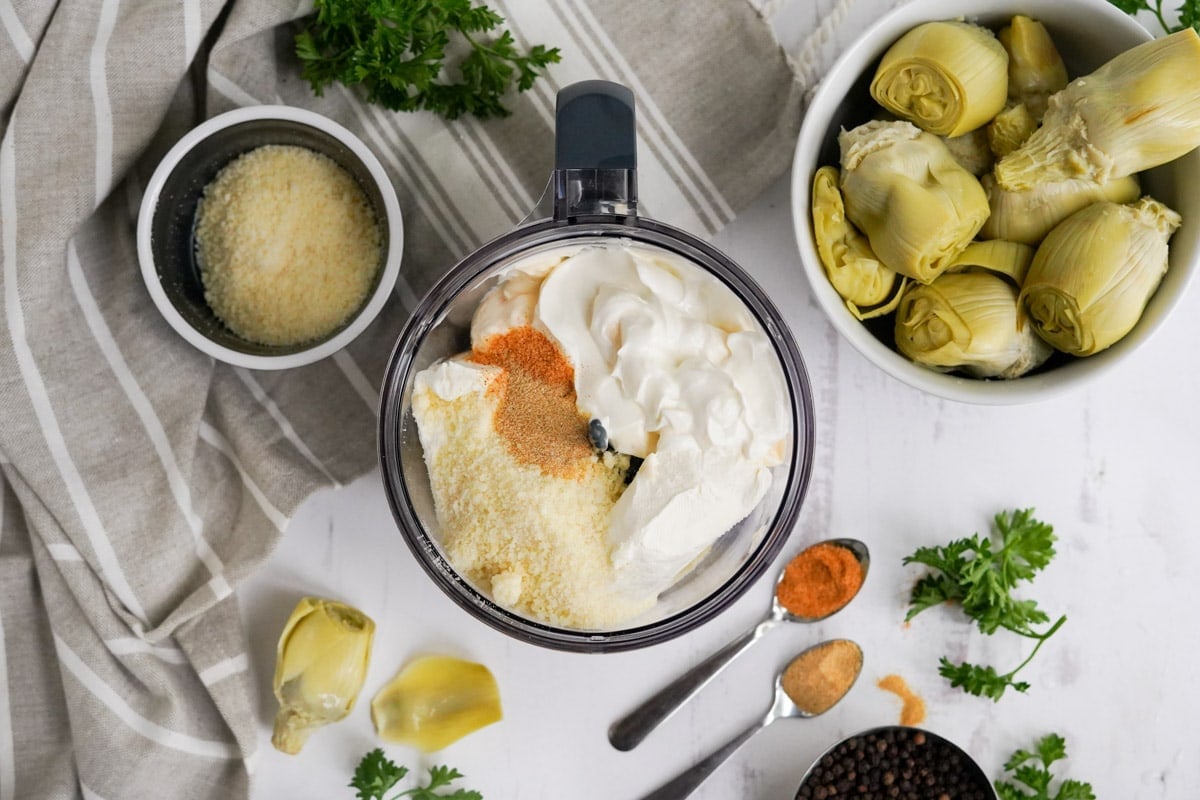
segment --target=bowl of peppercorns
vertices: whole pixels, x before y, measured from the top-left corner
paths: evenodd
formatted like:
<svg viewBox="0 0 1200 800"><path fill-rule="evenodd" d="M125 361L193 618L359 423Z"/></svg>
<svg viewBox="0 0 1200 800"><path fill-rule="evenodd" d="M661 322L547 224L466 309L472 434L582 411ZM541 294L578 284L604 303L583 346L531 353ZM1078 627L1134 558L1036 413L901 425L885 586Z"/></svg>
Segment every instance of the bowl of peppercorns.
<svg viewBox="0 0 1200 800"><path fill-rule="evenodd" d="M907 726L883 726L855 734L833 745L816 760L804 776L795 796L795 800L828 800L832 798L859 797L890 800L996 800L996 793L982 769L964 750L948 740L929 731Z"/></svg>

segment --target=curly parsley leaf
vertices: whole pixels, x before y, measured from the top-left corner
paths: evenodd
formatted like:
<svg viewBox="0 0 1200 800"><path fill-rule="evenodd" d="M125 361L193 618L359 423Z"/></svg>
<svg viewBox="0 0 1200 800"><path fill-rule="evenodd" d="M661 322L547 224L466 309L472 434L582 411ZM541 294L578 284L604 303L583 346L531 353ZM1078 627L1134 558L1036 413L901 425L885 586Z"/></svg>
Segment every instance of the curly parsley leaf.
<svg viewBox="0 0 1200 800"><path fill-rule="evenodd" d="M1179 26L1180 29L1190 27L1200 32L1200 0L1184 0L1183 4L1178 8Z"/></svg>
<svg viewBox="0 0 1200 800"><path fill-rule="evenodd" d="M994 529L1000 540L978 534L954 540L943 546L919 548L903 560L904 564L921 564L933 570L915 583L911 593L906 622L930 607L955 601L985 636L1003 629L1037 641L1032 653L1014 670L1001 675L995 668L964 663L955 665L944 657L938 671L954 685L973 695L999 700L1008 688L1023 692L1029 688L1029 683L1014 680L1015 674L1029 662L1041 646L1067 619L1063 615L1044 633L1035 628L1051 620L1034 600L1017 598L1011 593L1022 583L1031 581L1055 556L1053 527L1033 517L1033 509L999 512L994 518Z"/></svg>
<svg viewBox="0 0 1200 800"><path fill-rule="evenodd" d="M350 787L356 789L358 800L396 800L407 797L417 800L482 800L482 794L477 791L459 788L450 793L448 786L463 776L458 770L450 767L437 765L430 767L428 781L425 785L398 792L387 799L384 795L409 773L408 769L395 763L386 757L382 749L376 748L363 756L355 771ZM448 790L443 794L442 789Z"/></svg>
<svg viewBox="0 0 1200 800"><path fill-rule="evenodd" d="M432 766L430 770L430 776L429 783L424 787L419 787L399 796L411 795L414 800L437 800L442 797L451 800L482 800L482 794L474 790L459 789L447 794L437 792L463 776L455 769L444 766Z"/></svg>
<svg viewBox="0 0 1200 800"><path fill-rule="evenodd" d="M955 664L945 657L940 659L939 674L948 679L954 688L962 688L972 695L986 697L998 701L1008 688L1024 693L1030 686L1027 682L1014 680L1012 672L1001 676L993 666L981 666L968 663Z"/></svg>
<svg viewBox="0 0 1200 800"><path fill-rule="evenodd" d="M349 786L357 790L357 799L362 800L384 800L384 794L409 773L405 767L399 766L385 756L381 747L364 754L354 773L353 778Z"/></svg>
<svg viewBox="0 0 1200 800"><path fill-rule="evenodd" d="M935 571L919 580L912 592L906 620L935 605L950 601L959 601L965 614L976 622L983 633L990 634L1002 627L1035 638L1030 629L1032 625L1048 622L1048 616L1031 600L1018 600L1010 595L1019 583L1031 581L1055 556L1053 527L1034 518L1032 509L997 513L993 519L1000 538L999 548L995 549L991 538L977 534L937 547L921 547L903 560L903 564L921 564Z"/></svg>
<svg viewBox="0 0 1200 800"><path fill-rule="evenodd" d="M1175 25L1168 22L1163 7L1163 0L1108 0L1111 4L1128 14L1135 15L1142 11L1147 11L1156 19L1165 33L1173 33L1190 27L1200 32L1200 0L1184 0L1176 10L1178 21Z"/></svg>
<svg viewBox="0 0 1200 800"><path fill-rule="evenodd" d="M1096 800L1091 785L1074 779L1061 780L1057 793L1051 795L1050 788L1053 777L1050 768L1052 764L1066 758L1066 739L1052 732L1038 741L1033 752L1019 749L1005 762L1004 771L1012 773L1012 781L995 781L995 787L1002 800Z"/></svg>
<svg viewBox="0 0 1200 800"><path fill-rule="evenodd" d="M502 98L514 84L519 92L527 91L550 64L560 61L559 49L536 45L523 55L506 29L487 39L505 20L486 5L474 6L471 0L315 0L315 17L295 38L295 51L302 64L302 74L319 97L331 83L363 87L367 100L395 111L427 110L453 120L467 113L483 118L509 115ZM447 50L466 50L466 55L457 62L457 80L447 77Z"/></svg>

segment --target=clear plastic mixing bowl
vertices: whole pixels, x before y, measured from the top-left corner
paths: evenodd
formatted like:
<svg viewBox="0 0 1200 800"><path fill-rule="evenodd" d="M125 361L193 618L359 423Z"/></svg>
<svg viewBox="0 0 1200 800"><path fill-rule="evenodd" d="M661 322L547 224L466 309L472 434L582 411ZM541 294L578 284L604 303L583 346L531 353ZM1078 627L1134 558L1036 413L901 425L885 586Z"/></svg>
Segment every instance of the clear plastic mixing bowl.
<svg viewBox="0 0 1200 800"><path fill-rule="evenodd" d="M556 201L554 216L519 228L488 243L456 265L424 298L395 345L383 382L378 446L386 492L400 531L422 567L451 599L482 621L521 640L558 649L598 652L632 649L668 640L709 620L740 596L763 572L779 552L796 522L812 467L813 414L810 388L798 348L780 315L766 295L741 268L716 249L682 230L637 216L632 152L595 158L564 152L562 138L571 120L564 120L564 97L583 90L601 93L601 104L612 104L611 92L629 105L629 137L616 139L616 150L632 148L632 98L612 84L592 82L565 88L559 98L559 148L554 180ZM445 555L428 474L411 406L414 377L436 361L470 350L470 322L481 299L510 264L544 250L614 241L656 247L687 259L723 283L745 304L773 345L790 403L791 432L784 461L774 469L769 491L747 517L721 536L696 566L660 596L655 608L622 627L609 630L584 630L551 626L495 603L487 591L458 573ZM578 157L596 162L590 167L572 161Z"/></svg>

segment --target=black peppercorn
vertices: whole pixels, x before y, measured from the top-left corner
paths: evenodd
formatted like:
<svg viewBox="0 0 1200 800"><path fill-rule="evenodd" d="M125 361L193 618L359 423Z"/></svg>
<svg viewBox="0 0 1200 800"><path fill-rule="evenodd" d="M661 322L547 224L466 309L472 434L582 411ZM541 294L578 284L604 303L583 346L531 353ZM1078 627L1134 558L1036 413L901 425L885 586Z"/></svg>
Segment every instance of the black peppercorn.
<svg viewBox="0 0 1200 800"><path fill-rule="evenodd" d="M798 790L795 800L832 800L845 797L863 797L900 800L991 800L995 797L985 776L957 747L942 739L915 729L899 727L852 737L840 743L824 756Z"/></svg>

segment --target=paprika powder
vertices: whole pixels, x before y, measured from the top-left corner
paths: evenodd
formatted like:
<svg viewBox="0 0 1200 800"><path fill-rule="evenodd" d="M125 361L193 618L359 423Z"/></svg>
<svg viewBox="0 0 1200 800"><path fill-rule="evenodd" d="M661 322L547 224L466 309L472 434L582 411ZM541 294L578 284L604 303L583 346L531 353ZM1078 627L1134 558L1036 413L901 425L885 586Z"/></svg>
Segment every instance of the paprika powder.
<svg viewBox="0 0 1200 800"><path fill-rule="evenodd" d="M777 601L792 615L806 619L816 619L828 616L843 607L856 595L864 580L863 569L854 553L847 548L830 542L822 542L808 548L793 558L786 566L776 589Z"/></svg>
<svg viewBox="0 0 1200 800"><path fill-rule="evenodd" d="M877 686L881 689L894 693L901 699L903 704L900 717L900 724L907 726L919 725L925 718L926 712L924 700L920 696L913 692L901 676L894 674L890 674L877 681Z"/></svg>

